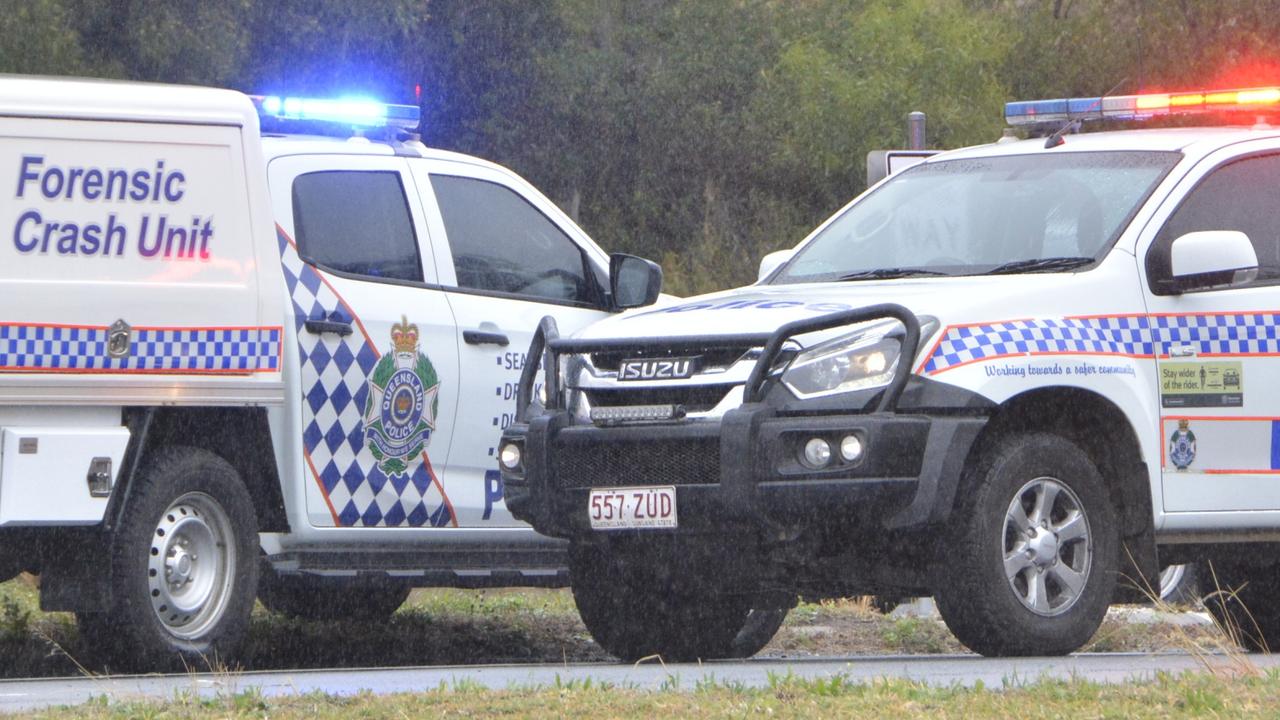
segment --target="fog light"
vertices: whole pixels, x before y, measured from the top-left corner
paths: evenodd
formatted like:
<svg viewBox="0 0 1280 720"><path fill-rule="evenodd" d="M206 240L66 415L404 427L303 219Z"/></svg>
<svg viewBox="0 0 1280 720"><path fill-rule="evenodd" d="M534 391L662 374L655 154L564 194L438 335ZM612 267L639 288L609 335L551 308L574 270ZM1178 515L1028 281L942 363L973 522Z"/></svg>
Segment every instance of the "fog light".
<svg viewBox="0 0 1280 720"><path fill-rule="evenodd" d="M828 442L821 438L812 438L805 444L801 460L803 464L812 469L818 469L826 466L829 462L831 458L831 448Z"/></svg>
<svg viewBox="0 0 1280 720"><path fill-rule="evenodd" d="M862 441L855 435L849 435L842 438L840 445L840 453L842 458L845 462L852 463L858 461L862 456L864 449Z"/></svg>
<svg viewBox="0 0 1280 720"><path fill-rule="evenodd" d="M522 459L522 454L519 446L513 443L509 443L502 446L499 455L499 461L503 468L509 470L515 470L519 469Z"/></svg>

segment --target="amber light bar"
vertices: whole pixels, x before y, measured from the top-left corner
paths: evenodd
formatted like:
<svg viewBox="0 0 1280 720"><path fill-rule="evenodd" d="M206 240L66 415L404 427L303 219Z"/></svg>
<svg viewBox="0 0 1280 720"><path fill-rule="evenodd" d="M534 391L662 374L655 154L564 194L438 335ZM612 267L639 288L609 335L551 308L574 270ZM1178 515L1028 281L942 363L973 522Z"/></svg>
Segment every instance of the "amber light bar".
<svg viewBox="0 0 1280 720"><path fill-rule="evenodd" d="M1228 90L1198 91L1024 101L1007 103L1005 107L1005 119L1011 125L1041 124L1079 119L1086 120L1110 119L1119 120L1138 120L1167 115L1247 111L1280 106L1280 87L1255 88Z"/></svg>

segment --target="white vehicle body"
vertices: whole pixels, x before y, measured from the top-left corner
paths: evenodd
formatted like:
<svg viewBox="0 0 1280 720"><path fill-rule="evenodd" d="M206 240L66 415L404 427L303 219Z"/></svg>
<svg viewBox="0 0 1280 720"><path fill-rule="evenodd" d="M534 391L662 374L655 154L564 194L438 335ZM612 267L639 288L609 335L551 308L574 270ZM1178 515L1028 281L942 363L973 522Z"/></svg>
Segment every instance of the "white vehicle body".
<svg viewBox="0 0 1280 720"><path fill-rule="evenodd" d="M508 169L472 157L429 149L414 139L375 129L376 139L259 134L259 109L240 93L202 88L0 77L0 167L13 194L0 208L5 237L0 251L0 576L26 569L42 573L44 607L107 615L123 590L101 566L121 552L117 540L137 519L128 499L160 447L183 447L231 466L252 500L265 572L392 580L401 585L565 584L563 543L537 534L506 511L494 453L502 429L512 422L524 351L540 319L549 314L565 327L578 328L609 313L609 257L548 199ZM161 618L185 654L224 649L216 619L198 628ZM189 584L193 551L166 544L166 573Z"/></svg>
<svg viewBox="0 0 1280 720"><path fill-rule="evenodd" d="M1280 289L1266 285L1160 297L1149 290L1142 261L1156 234L1184 196L1214 169L1235 158L1280 151L1280 131L1229 129L1143 130L1075 135L1057 153L1155 149L1183 155L1096 267L1084 272L989 276L924 277L848 282L772 285L765 283L684 300L656 309L635 310L592 325L575 336L584 341L624 336L654 341L717 334L744 334L823 314L886 302L900 303L918 315L937 317L936 334L922 339L913 367L917 375L968 390L998 405L1037 388L1076 387L1103 395L1120 408L1142 445L1143 460L1149 470L1154 529L1161 540L1174 542L1198 534L1251 530L1280 531L1280 479L1272 451L1274 418L1280 418L1280 381L1269 365L1279 357ZM1161 365L1215 361L1237 362L1250 383L1239 406L1182 412L1161 406ZM1168 462L1167 446L1178 420L1190 416L1195 425L1198 447L1196 462L1180 470ZM1046 152L1040 139L942 153L923 163ZM844 211L817 228L792 252L799 252ZM1189 355L1170 357L1170 346L1192 345ZM726 408L741 398L726 398Z"/></svg>
<svg viewBox="0 0 1280 720"><path fill-rule="evenodd" d="M504 468L508 487L520 488L517 515L552 533L598 554L615 555L623 567L669 542L688 554L695 546L723 567L738 553L745 569L702 587L702 604L755 592L757 608L782 587L803 594L938 594L947 621L964 642L984 653L1028 654L1069 652L1090 636L1112 596L1137 598L1142 581L1116 582L1115 575L1155 579L1158 562L1233 555L1235 544L1280 540L1280 255L1280 213L1261 188L1280 175L1280 130L1260 126L1114 131L997 143L938 154L877 184L821 225L782 260L772 254L755 285L614 316L549 345L561 376L561 401L503 439L523 453L523 465ZM617 472L646 461L647 448L668 447L672 470L649 480L632 474L624 485L671 487L670 529L656 530L641 510L619 535L606 498L612 483L591 480L571 453L608 442L617 445ZM1017 481L1024 488L986 509L988 489L1013 481L1004 468L1059 456L1087 457L1105 489L1071 490L1070 460ZM683 647L677 641L624 639L587 619L598 640L623 657ZM690 371L634 382L614 369L618 357L637 366L672 357ZM1002 513L1005 541L970 520L985 511ZM1004 566L959 551L980 536ZM838 318L887 304L900 307L845 321ZM912 345L903 314L916 318L920 341ZM1080 529L1090 502L1109 506ZM721 655L724 646L709 640L698 651ZM710 359L732 350L732 362Z"/></svg>

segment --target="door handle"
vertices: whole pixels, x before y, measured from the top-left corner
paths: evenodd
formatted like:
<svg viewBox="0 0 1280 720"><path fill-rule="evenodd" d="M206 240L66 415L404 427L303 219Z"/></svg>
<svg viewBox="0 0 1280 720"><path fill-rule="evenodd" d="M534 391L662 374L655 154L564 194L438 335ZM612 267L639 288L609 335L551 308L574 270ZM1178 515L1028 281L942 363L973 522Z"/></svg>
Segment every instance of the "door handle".
<svg viewBox="0 0 1280 720"><path fill-rule="evenodd" d="M1197 352L1196 346L1192 344L1181 344L1179 345L1171 345L1168 349L1168 355L1172 358L1179 358L1192 357L1196 356Z"/></svg>
<svg viewBox="0 0 1280 720"><path fill-rule="evenodd" d="M506 334L500 332L496 332L472 330L463 330L463 338L466 343L474 345L488 344L492 344L504 347L509 346L509 339Z"/></svg>
<svg viewBox="0 0 1280 720"><path fill-rule="evenodd" d="M314 334L323 334L330 333L345 337L352 334L353 330L351 323L345 321L325 319L310 319L305 321L304 326L306 330Z"/></svg>

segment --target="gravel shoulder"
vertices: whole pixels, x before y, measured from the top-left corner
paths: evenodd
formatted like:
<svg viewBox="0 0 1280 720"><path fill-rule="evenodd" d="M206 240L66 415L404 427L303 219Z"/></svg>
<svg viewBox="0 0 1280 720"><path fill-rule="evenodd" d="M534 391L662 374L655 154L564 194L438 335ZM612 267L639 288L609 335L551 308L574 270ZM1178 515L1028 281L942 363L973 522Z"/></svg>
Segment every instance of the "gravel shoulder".
<svg viewBox="0 0 1280 720"><path fill-rule="evenodd" d="M390 620L353 619L326 623L291 620L256 609L249 643L237 669L249 670L480 664L519 662L572 663L613 661L588 636L567 590L516 589L487 591L437 589L416 591ZM780 632L759 656L775 658L956 653L966 652L934 614L899 611L890 616L877 611L866 598L802 604L792 611ZM86 654L69 613L40 613L34 579L26 577L0 585L0 678L69 676L110 670L84 664ZM1204 652L1224 649L1225 637L1199 614L1188 612L1161 612L1135 606L1114 608L1084 652Z"/></svg>

